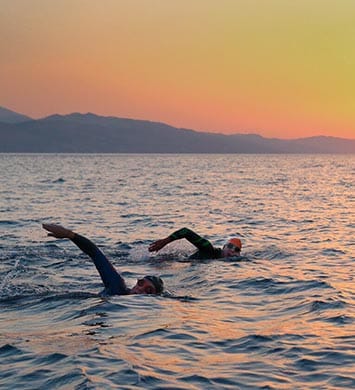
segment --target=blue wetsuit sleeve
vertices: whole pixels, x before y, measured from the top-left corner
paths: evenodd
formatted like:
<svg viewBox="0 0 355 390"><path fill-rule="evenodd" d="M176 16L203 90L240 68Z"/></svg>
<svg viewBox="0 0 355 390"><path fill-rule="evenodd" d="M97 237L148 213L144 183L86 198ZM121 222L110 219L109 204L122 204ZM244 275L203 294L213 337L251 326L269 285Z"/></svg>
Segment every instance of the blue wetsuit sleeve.
<svg viewBox="0 0 355 390"><path fill-rule="evenodd" d="M110 295L125 295L129 293L129 289L127 288L124 280L122 276L118 273L110 262L97 246L88 239L76 233L72 241L74 243L85 253L92 259L100 275L102 280L105 287L105 292Z"/></svg>

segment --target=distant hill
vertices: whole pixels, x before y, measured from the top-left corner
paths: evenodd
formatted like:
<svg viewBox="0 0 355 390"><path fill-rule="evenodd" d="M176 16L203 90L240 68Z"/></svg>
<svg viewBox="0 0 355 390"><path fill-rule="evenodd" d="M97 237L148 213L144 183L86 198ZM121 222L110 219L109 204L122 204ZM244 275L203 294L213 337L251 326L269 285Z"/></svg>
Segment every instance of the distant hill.
<svg viewBox="0 0 355 390"><path fill-rule="evenodd" d="M32 120L33 119L29 117L15 112L5 108L1 107L0 108L0 122L9 123L18 123L30 120Z"/></svg>
<svg viewBox="0 0 355 390"><path fill-rule="evenodd" d="M89 113L85 114L74 113L69 115L53 115L46 118L16 123L0 123L0 152L23 153L355 153L355 139L346 139L331 137L316 137L288 140L266 138L252 134L241 134L227 135L194 131L194 130L176 128L163 123L110 117L104 117Z"/></svg>

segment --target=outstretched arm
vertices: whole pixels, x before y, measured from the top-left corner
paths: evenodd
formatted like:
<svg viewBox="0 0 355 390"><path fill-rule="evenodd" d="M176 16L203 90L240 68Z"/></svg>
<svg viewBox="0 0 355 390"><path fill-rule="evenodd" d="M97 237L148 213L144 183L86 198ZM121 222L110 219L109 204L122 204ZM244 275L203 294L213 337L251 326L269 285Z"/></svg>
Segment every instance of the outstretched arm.
<svg viewBox="0 0 355 390"><path fill-rule="evenodd" d="M158 240L154 242L149 246L148 250L151 252L158 251L164 247L169 243L173 241L173 240L170 239L170 237L166 237L166 238Z"/></svg>
<svg viewBox="0 0 355 390"><path fill-rule="evenodd" d="M49 224L42 224L43 228L48 231L49 231L48 236L52 236L58 238L68 238L73 242L85 253L92 259L100 275L105 287L107 294L127 294L128 290L123 279L106 257L99 249L96 245L86 238L74 232L59 225Z"/></svg>
<svg viewBox="0 0 355 390"><path fill-rule="evenodd" d="M164 246L173 241L184 238L186 239L201 251L213 251L213 247L211 243L206 239L200 236L191 230L187 228L183 228L176 231L169 236L163 239L156 241L149 246L149 251L158 251L164 247Z"/></svg>
<svg viewBox="0 0 355 390"><path fill-rule="evenodd" d="M74 232L59 225L51 224L42 224L42 227L46 230L50 232L46 235L51 236L57 238L65 238L72 239L75 237L75 233Z"/></svg>

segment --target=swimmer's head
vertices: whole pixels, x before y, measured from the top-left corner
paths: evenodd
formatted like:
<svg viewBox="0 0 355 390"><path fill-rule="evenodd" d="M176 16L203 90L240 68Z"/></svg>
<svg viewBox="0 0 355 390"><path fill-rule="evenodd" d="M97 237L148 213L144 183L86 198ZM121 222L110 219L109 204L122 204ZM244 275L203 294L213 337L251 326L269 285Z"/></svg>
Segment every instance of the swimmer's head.
<svg viewBox="0 0 355 390"><path fill-rule="evenodd" d="M242 246L241 240L237 238L233 238L229 240L225 244L222 249L223 257L227 257L240 256L240 253Z"/></svg>
<svg viewBox="0 0 355 390"><path fill-rule="evenodd" d="M163 292L164 286L163 280L160 277L147 275L143 278L149 281L154 285L156 292L154 293L159 294L162 292Z"/></svg>
<svg viewBox="0 0 355 390"><path fill-rule="evenodd" d="M136 284L131 290L131 294L159 294L163 291L164 287L164 286L163 282L161 278L156 276L154 276L148 275L140 279L138 279Z"/></svg>

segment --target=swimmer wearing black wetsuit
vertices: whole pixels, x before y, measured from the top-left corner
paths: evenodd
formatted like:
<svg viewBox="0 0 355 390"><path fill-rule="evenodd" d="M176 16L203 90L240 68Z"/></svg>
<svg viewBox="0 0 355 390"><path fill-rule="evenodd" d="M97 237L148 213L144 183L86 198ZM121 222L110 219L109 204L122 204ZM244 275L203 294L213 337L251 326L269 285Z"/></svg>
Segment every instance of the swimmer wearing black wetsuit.
<svg viewBox="0 0 355 390"><path fill-rule="evenodd" d="M198 249L195 253L190 256L189 259L216 259L220 258L240 256L242 245L241 240L237 238L233 238L227 241L223 248L217 248L212 245L208 240L198 235L198 234L187 228L183 228L176 231L167 237L163 239L158 240L152 243L149 247L150 252L158 251L171 242L180 239L185 238Z"/></svg>
<svg viewBox="0 0 355 390"><path fill-rule="evenodd" d="M117 271L106 257L95 244L88 239L70 230L58 225L50 224L42 224L44 229L50 232L48 235L58 238L68 238L92 259L100 275L105 287L104 294L109 295L149 294L160 294L163 290L164 285L162 280L160 277L148 275L139 280L138 278L136 285L131 289L127 287L124 279Z"/></svg>

